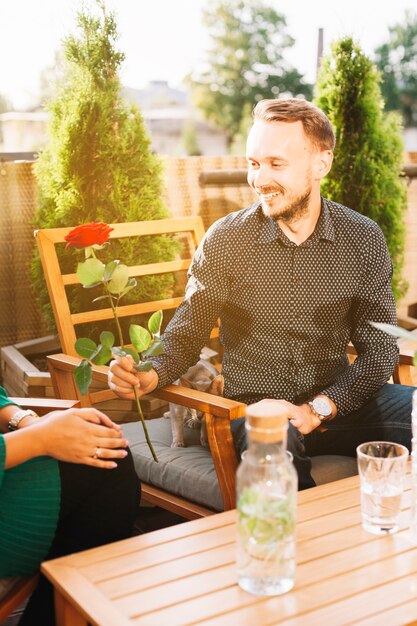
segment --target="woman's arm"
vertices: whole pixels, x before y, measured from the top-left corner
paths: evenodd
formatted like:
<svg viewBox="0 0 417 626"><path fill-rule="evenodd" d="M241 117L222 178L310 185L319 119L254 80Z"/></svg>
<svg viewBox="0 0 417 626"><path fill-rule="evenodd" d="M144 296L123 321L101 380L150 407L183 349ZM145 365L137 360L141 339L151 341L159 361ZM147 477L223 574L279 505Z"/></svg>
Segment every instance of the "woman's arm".
<svg viewBox="0 0 417 626"><path fill-rule="evenodd" d="M8 424L11 419L17 412L21 410L17 405L11 404L0 408L0 433L8 433ZM28 416L23 418L19 424L19 428L32 422L37 419L31 416Z"/></svg>
<svg viewBox="0 0 417 626"><path fill-rule="evenodd" d="M29 428L24 428L4 434L4 440L6 448L5 469L10 468L34 457L46 455L62 461L84 464L104 468L111 469L117 466L115 460L125 457L128 441L124 439L120 427L99 411L92 409L71 409L64 411L55 411L49 414L47 419L39 419ZM3 411L9 407L4 407L0 411L5 422L7 415Z"/></svg>
<svg viewBox="0 0 417 626"><path fill-rule="evenodd" d="M13 416L17 413L22 410L20 407L13 403L11 401L8 397L6 392L4 388L0 386L0 433L4 433L8 432L9 423ZM38 418L32 415L28 414L19 420L18 428L23 428L21 427L28 426L37 421Z"/></svg>
<svg viewBox="0 0 417 626"><path fill-rule="evenodd" d="M6 449L5 469L9 469L26 461L37 456L41 456L45 454L42 448L41 438L37 437L33 437L31 430L27 429L21 429L14 432L7 433L4 438Z"/></svg>

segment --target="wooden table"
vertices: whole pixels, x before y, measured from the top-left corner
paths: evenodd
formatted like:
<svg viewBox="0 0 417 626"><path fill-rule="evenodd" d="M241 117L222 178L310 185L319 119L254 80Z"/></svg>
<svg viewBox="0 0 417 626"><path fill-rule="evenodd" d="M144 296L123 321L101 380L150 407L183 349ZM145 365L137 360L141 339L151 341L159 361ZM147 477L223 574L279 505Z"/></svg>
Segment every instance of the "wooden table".
<svg viewBox="0 0 417 626"><path fill-rule="evenodd" d="M231 511L197 520L45 563L41 569L55 585L59 625L85 626L87 620L97 626L169 626L194 624L216 626L261 626L269 624L336 626L344 624L389 625L417 623L417 545L413 544L408 532L410 499L409 478L403 500L400 531L392 536L377 537L366 532L361 527L359 500L358 477L352 477L299 493L296 584L292 591L282 596L265 598L251 595L241 590L236 583L235 556L235 512Z"/></svg>

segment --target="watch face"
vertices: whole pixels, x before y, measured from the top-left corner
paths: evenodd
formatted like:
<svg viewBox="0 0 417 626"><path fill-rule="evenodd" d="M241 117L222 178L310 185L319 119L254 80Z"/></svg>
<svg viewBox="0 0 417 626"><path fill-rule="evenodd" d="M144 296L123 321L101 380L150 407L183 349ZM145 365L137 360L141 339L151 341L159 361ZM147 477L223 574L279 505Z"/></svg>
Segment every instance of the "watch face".
<svg viewBox="0 0 417 626"><path fill-rule="evenodd" d="M322 398L315 398L312 403L313 405L314 410L320 415L324 417L330 416L332 412L331 406L330 404L326 399Z"/></svg>

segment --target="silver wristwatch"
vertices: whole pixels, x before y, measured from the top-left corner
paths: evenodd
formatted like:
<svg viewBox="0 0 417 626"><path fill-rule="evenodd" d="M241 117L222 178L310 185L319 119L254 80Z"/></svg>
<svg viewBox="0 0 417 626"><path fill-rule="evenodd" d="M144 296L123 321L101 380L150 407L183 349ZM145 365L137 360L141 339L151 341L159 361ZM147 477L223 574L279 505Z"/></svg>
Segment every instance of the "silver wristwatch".
<svg viewBox="0 0 417 626"><path fill-rule="evenodd" d="M29 409L28 410L24 409L20 409L22 410L17 411L9 421L8 424L8 429L11 431L17 430L17 429L19 425L20 421L26 417L31 416L35 418L39 419L39 415L38 415L33 411Z"/></svg>
<svg viewBox="0 0 417 626"><path fill-rule="evenodd" d="M313 413L318 416L321 422L323 422L327 420L331 417L332 413L332 408L330 402L325 398L317 397L308 403Z"/></svg>

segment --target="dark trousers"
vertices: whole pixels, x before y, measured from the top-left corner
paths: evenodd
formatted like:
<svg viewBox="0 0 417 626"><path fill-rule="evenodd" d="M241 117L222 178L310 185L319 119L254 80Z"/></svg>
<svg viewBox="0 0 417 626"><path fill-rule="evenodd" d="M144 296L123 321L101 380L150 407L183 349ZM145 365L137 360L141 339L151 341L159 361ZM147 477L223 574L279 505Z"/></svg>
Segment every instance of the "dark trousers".
<svg viewBox="0 0 417 626"><path fill-rule="evenodd" d="M138 513L140 494L140 484L134 469L132 458L130 454L124 459L118 461L118 468L106 470L81 465L60 462L61 492L61 508L56 533L47 558L51 559L68 554L95 547L131 536L134 521ZM30 599L18 626L54 626L55 622L52 584L41 574L39 584Z"/></svg>
<svg viewBox="0 0 417 626"><path fill-rule="evenodd" d="M315 486L311 473L311 457L321 455L341 455L356 457L356 447L365 441L390 441L404 445L411 451L411 424L412 394L417 391L415 387L390 384L384 384L368 402L359 409L345 416L338 416L325 424L326 431L320 432L315 430L310 434L303 436L290 423L288 431L288 442L287 446L294 456L294 465L297 469L300 490ZM239 455L246 449L247 443L244 418L232 421L231 426L236 448Z"/></svg>

